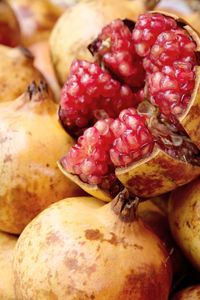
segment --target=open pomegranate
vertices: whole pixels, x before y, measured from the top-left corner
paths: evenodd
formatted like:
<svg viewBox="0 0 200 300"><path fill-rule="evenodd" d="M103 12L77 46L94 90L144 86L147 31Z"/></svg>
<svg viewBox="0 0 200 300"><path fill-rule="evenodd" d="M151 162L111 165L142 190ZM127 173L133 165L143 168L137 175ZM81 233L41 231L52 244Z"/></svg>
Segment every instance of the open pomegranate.
<svg viewBox="0 0 200 300"><path fill-rule="evenodd" d="M131 199L124 200L124 194L120 193L112 202L105 204L101 201L92 197L80 197L64 199L50 206L37 216L24 230L19 238L15 249L14 260L14 277L16 296L16 300L27 299L71 299L122 300L168 300L172 274L171 263L166 250L162 242L138 216Z"/></svg>
<svg viewBox="0 0 200 300"><path fill-rule="evenodd" d="M128 20L122 21L118 19L105 26L97 38L89 47L94 56L95 62L76 60L72 64L70 73L62 90L59 114L63 126L72 134L79 137L76 145L61 159L59 164L62 171L80 185L88 192L97 196L104 200L108 200L124 186L140 197L151 197L167 192L192 180L200 174L200 158L199 154L200 140L200 106L198 98L199 90L200 70L198 56L200 44L198 35L178 17L166 15L156 12L140 15L136 24Z"/></svg>

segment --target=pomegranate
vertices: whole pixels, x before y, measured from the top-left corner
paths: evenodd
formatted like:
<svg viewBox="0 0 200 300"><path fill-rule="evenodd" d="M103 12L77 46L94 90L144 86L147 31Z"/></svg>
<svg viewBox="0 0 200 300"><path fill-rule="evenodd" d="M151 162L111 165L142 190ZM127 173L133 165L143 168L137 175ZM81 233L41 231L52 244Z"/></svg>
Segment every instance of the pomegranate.
<svg viewBox="0 0 200 300"><path fill-rule="evenodd" d="M0 44L3 44L12 47L19 45L20 41L20 30L18 22L16 17L12 9L6 0L0 0Z"/></svg>
<svg viewBox="0 0 200 300"><path fill-rule="evenodd" d="M14 300L15 298L14 286L13 281L13 270L12 265L13 261L14 249L16 245L18 237L16 236L1 232L0 233L0 298L3 300Z"/></svg>
<svg viewBox="0 0 200 300"><path fill-rule="evenodd" d="M170 299L172 300L199 300L200 296L200 284L198 285L196 285L188 287L180 291L173 295L174 296Z"/></svg>
<svg viewBox="0 0 200 300"><path fill-rule="evenodd" d="M29 0L8 0L9 3L16 15L20 26L21 34L21 44L25 47L27 47L33 43L48 39L51 31L55 23L59 17L64 11L60 7L55 5L48 0L33 0L35 1Z"/></svg>
<svg viewBox="0 0 200 300"><path fill-rule="evenodd" d="M160 240L137 215L133 203L130 198L124 200L125 194L122 193L111 202L104 205L101 201L91 197L70 198L57 202L46 209L40 214L28 225L20 236L14 253L14 271L16 299L95 299L99 300L120 299L167 300L171 282L171 264L165 248Z"/></svg>
<svg viewBox="0 0 200 300"><path fill-rule="evenodd" d="M199 178L183 187L181 187L171 193L169 201L169 215L168 213L169 222L172 234L177 243L183 251L186 256L196 269L200 271L200 241L199 236L200 228L200 224L199 220L200 216L200 180Z"/></svg>
<svg viewBox="0 0 200 300"><path fill-rule="evenodd" d="M199 91L199 75L200 69L198 60L199 38L192 28L184 24L181 19L156 12L140 15L136 24L130 21L122 21L118 19L105 26L102 31L89 47L97 63L79 60L75 60L72 65L67 80L62 89L59 113L60 120L64 128L73 135L78 136L77 144L59 161L60 170L94 196L99 188L98 196L103 200L109 201L124 185L137 196L146 198L153 197L170 191L195 179L200 173L200 158L199 154L200 142L199 120L200 108L198 99Z"/></svg>
<svg viewBox="0 0 200 300"><path fill-rule="evenodd" d="M125 18L136 19L139 14L144 12L148 8L153 8L158 1L154 0L150 1L146 0L131 0L133 1L125 0L91 0L87 1L81 1L68 9L66 11L59 19L54 27L50 36L50 48L53 64L60 84L63 85L69 72L70 66L74 58L85 59L91 61L93 60L92 56L88 50L87 47L99 33L104 26L115 18Z"/></svg>
<svg viewBox="0 0 200 300"><path fill-rule="evenodd" d="M33 82L28 88L26 92L14 101L0 103L0 131L1 151L0 164L1 168L0 179L1 186L0 193L0 230L12 233L19 234L30 221L34 217L51 203L60 200L64 197L81 195L82 191L74 184L69 181L58 169L56 162L74 143L73 139L64 132L57 119L57 112L58 106L52 99L48 93L47 86L43 81L37 85Z"/></svg>
<svg viewBox="0 0 200 300"><path fill-rule="evenodd" d="M31 45L29 48L34 57L34 65L43 75L48 84L51 88L51 90L52 90L56 100L59 101L60 95L60 87L57 80L53 67L52 62L50 57L49 46L48 41L41 41Z"/></svg>
<svg viewBox="0 0 200 300"><path fill-rule="evenodd" d="M13 48L2 45L0 45L0 71L1 69L0 76L0 102L4 102L13 100L22 94L26 89L26 88L31 81L34 80L39 83L39 82L43 77L39 72L33 65L33 57L31 53L26 49L20 47L16 48Z"/></svg>
<svg viewBox="0 0 200 300"><path fill-rule="evenodd" d="M175 242L172 236L169 225L168 221L168 217L166 213L165 213L156 205L150 200L147 200L140 203L138 207L138 214L146 224L148 224L155 234L162 240L165 245L172 263L173 275L173 284L172 289L179 283L182 278L188 274L189 269L190 265L180 249Z"/></svg>

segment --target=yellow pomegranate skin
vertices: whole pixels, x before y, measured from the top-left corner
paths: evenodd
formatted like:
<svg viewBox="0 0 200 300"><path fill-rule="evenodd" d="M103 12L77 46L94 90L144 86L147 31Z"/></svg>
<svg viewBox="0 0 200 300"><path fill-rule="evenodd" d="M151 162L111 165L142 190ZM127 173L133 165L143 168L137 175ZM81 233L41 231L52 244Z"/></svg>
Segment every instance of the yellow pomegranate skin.
<svg viewBox="0 0 200 300"><path fill-rule="evenodd" d="M4 45L0 45L0 71L1 69L0 76L0 102L4 102L13 100L20 96L24 92L31 81L34 80L38 83L43 78L40 72L35 68L33 64L34 62L32 54L27 50L23 48L18 47L14 48L8 47Z"/></svg>
<svg viewBox="0 0 200 300"><path fill-rule="evenodd" d="M74 184L69 181L59 170L56 163L57 159L62 155L74 144L74 140L63 130L57 119L57 105L49 95L46 89L47 87L44 83L40 83L38 86L33 83L29 87L27 91L14 101L0 103L0 145L1 149L0 164L0 182L1 186L0 193L0 230L13 233L19 234L30 221L33 218L42 210L52 203L68 196L82 195L82 191Z"/></svg>
<svg viewBox="0 0 200 300"><path fill-rule="evenodd" d="M167 252L159 238L139 218L134 215L132 210L128 209L120 213L121 202L114 200L106 204L92 197L77 197L62 200L50 206L35 218L25 229L19 238L14 256L14 271L16 299L46 299L78 299L115 300L119 299L150 300L167 300L171 281L171 267Z"/></svg>
<svg viewBox="0 0 200 300"><path fill-rule="evenodd" d="M200 272L200 240L199 236L200 228L200 221L199 223L200 215L200 179L198 178L189 184L178 189L172 192L169 199L169 211L168 215L171 231L174 238L186 256L196 269Z"/></svg>
<svg viewBox="0 0 200 300"><path fill-rule="evenodd" d="M14 288L13 275L13 270L12 265L13 261L14 249L17 242L18 237L14 235L9 234L2 232L0 232L0 299L5 300L14 300L15 298Z"/></svg>

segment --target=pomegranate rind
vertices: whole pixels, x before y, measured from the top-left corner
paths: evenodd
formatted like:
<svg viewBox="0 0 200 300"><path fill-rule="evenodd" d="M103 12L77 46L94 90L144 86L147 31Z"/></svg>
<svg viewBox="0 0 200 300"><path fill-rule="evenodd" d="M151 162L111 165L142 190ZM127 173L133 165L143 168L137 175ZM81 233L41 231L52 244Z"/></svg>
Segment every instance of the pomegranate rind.
<svg viewBox="0 0 200 300"><path fill-rule="evenodd" d="M68 172L64 169L60 161L58 161L57 164L62 173L73 182L75 183L82 189L89 194L105 202L110 202L112 199L111 195L107 192L99 188L98 185L92 185L85 183L79 179L79 177Z"/></svg>
<svg viewBox="0 0 200 300"><path fill-rule="evenodd" d="M200 173L200 167L174 158L170 156L156 146L155 146L153 151L149 157L133 163L128 167L117 168L115 171L116 176L127 189L132 192L137 196L146 198L150 197L154 197L176 189L178 187L190 182L197 177Z"/></svg>

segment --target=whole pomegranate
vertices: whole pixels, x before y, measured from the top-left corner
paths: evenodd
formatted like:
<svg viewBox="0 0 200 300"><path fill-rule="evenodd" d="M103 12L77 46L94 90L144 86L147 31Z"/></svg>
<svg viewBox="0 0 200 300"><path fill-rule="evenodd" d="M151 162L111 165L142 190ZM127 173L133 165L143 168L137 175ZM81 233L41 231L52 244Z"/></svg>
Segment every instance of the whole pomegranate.
<svg viewBox="0 0 200 300"><path fill-rule="evenodd" d="M172 300L199 300L200 294L200 284L198 285L196 285L188 287L180 291L173 295L174 296L170 299Z"/></svg>
<svg viewBox="0 0 200 300"><path fill-rule="evenodd" d="M48 0L8 0L8 2L12 8L16 15L20 26L21 36L21 43L25 48L36 42L48 39L51 31L55 23L60 16L64 12L60 7L55 5Z"/></svg>
<svg viewBox="0 0 200 300"><path fill-rule="evenodd" d="M171 282L171 267L167 252L159 238L135 214L134 206L124 203L124 199L122 195L105 205L101 201L91 197L69 198L58 202L50 206L40 214L28 225L20 236L14 253L14 271L16 299L88 299L105 300L116 299L126 300L130 299L139 300L167 300Z"/></svg>
<svg viewBox="0 0 200 300"><path fill-rule="evenodd" d="M15 99L19 96L24 92L31 81L34 80L38 83L43 77L39 71L34 67L33 62L33 55L28 50L21 47L12 48L0 44L0 102L5 102L10 101Z"/></svg>
<svg viewBox="0 0 200 300"><path fill-rule="evenodd" d="M57 119L57 105L48 94L47 85L42 81L38 86L33 82L28 88L26 92L14 101L0 103L0 139L1 143L0 170L0 182L1 186L0 193L0 230L18 234L22 231L27 224L42 210L52 203L56 201L60 200L64 197L81 195L82 193L77 186L69 181L59 170L56 163L57 159L65 153L74 143L73 139L64 132Z"/></svg>
<svg viewBox="0 0 200 300"><path fill-rule="evenodd" d="M16 245L18 237L13 235L1 232L0 233L0 299L5 300L11 300L15 299L14 285L13 278L13 270L12 265L13 261L14 249Z"/></svg>
<svg viewBox="0 0 200 300"><path fill-rule="evenodd" d="M64 128L73 135L78 137L77 143L60 161L60 168L68 177L75 181L88 192L99 197L104 200L110 200L124 185L136 195L144 198L153 197L170 191L195 179L200 173L200 130L199 77L200 69L198 60L199 38L192 28L184 24L181 19L156 12L140 15L136 24L128 20L123 21L118 19L105 26L102 31L89 47L96 63L75 59L71 67L70 73L62 90L59 113L60 120Z"/></svg>
<svg viewBox="0 0 200 300"><path fill-rule="evenodd" d="M50 48L53 64L60 84L63 85L69 72L70 66L74 58L93 60L93 59L87 47L99 33L103 27L114 19L117 18L126 19L124 18L136 19L139 14L144 12L148 8L148 4L151 3L151 8L159 1L133 0L132 1L126 0L83 0L75 5L67 9L65 13L61 16L54 27L50 36Z"/></svg>
<svg viewBox="0 0 200 300"><path fill-rule="evenodd" d="M12 47L14 47L20 44L20 29L19 24L15 15L12 9L6 0L0 0L0 44L3 44Z"/></svg>
<svg viewBox="0 0 200 300"><path fill-rule="evenodd" d="M199 223L200 215L200 180L199 178L184 187L181 187L171 193L169 201L169 215L168 213L169 222L172 234L177 243L180 247L186 256L196 269L200 271L200 239L199 235L200 229L200 221Z"/></svg>

